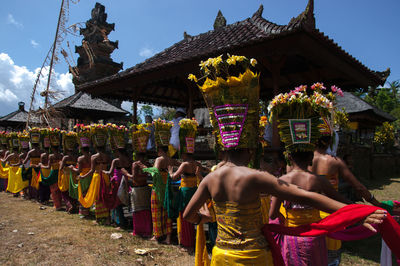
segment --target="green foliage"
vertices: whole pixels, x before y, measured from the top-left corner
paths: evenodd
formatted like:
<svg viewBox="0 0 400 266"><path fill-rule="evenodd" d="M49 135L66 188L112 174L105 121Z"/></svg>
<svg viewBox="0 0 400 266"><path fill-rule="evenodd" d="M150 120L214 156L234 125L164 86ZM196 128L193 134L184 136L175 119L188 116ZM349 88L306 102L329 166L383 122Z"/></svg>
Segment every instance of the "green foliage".
<svg viewBox="0 0 400 266"><path fill-rule="evenodd" d="M162 108L162 112L160 116L160 117L162 120L171 121L174 117L176 113L176 110L174 108L170 108L164 107Z"/></svg>
<svg viewBox="0 0 400 266"><path fill-rule="evenodd" d="M368 92L363 99L368 102L386 112L390 114L396 118L396 120L393 124L395 127L395 129L400 129L400 81L398 80L396 81L388 82L386 87L373 89L374 88L369 88Z"/></svg>
<svg viewBox="0 0 400 266"><path fill-rule="evenodd" d="M154 114L153 107L149 105L143 105L140 110L140 112L141 116L145 117L145 116L149 115L153 117Z"/></svg>
<svg viewBox="0 0 400 266"><path fill-rule="evenodd" d="M378 128L375 133L374 140L375 143L393 145L394 143L394 126L392 125L388 122L385 122L381 125L383 126L378 127Z"/></svg>

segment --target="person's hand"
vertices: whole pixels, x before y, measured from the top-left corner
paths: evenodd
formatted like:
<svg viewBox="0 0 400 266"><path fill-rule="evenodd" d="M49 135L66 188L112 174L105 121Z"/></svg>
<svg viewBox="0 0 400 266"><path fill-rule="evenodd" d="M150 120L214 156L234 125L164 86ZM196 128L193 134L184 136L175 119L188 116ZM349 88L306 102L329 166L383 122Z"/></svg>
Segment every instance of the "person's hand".
<svg viewBox="0 0 400 266"><path fill-rule="evenodd" d="M212 221L212 219L211 215L207 206L207 204L205 204L199 209L199 213L202 215L202 219L201 222L203 223L207 223Z"/></svg>
<svg viewBox="0 0 400 266"><path fill-rule="evenodd" d="M170 176L172 177L173 173L173 166L172 165L168 165L168 171Z"/></svg>
<svg viewBox="0 0 400 266"><path fill-rule="evenodd" d="M377 224L377 225L382 223L383 221L387 216L387 211L379 209L380 210L377 210L373 213L369 215L365 218L363 222L363 226L364 226L373 232L377 232L375 228L371 225Z"/></svg>

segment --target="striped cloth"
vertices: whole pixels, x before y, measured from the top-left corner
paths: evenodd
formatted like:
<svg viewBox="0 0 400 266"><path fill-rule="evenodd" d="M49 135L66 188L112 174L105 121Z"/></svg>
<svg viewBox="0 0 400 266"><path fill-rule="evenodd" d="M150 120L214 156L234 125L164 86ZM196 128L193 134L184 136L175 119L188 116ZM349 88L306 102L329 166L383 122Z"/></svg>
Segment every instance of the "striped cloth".
<svg viewBox="0 0 400 266"><path fill-rule="evenodd" d="M151 211L152 217L153 231L153 235L158 238L168 234L171 234L172 230L172 223L171 219L169 219L166 211L162 206L159 201L156 193L155 190L152 190L151 197Z"/></svg>

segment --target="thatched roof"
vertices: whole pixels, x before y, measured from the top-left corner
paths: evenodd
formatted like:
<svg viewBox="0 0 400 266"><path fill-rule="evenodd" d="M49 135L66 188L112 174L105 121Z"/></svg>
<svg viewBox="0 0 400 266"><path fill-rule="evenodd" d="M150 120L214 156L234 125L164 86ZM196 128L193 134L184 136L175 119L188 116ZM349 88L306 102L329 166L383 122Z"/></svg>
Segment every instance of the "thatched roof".
<svg viewBox="0 0 400 266"><path fill-rule="evenodd" d="M217 56L224 53L241 54L255 58L260 62L259 66L261 74L261 98L268 98L272 96L273 80L271 66L277 65L273 60L277 55L283 58L278 84L279 88L288 89L303 84L311 84L319 80L327 84L334 84L344 89L351 90L379 85L384 83L390 71L380 72L371 70L345 51L336 43L316 28L314 13L314 0L309 0L307 7L300 15L293 19L286 25L278 25L262 17L263 5L250 18L227 25L218 13L215 29L195 36L184 33L184 39L141 63L111 76L77 86L78 90L87 92L94 95L124 99L129 98L136 101L171 106L188 106L188 102L192 99L194 108L204 106L204 102L197 88L191 88L187 81L187 73L197 73L199 61L211 56Z"/></svg>
<svg viewBox="0 0 400 266"><path fill-rule="evenodd" d="M336 97L337 104L337 108L340 109L344 108L346 112L350 115L350 119L356 116L365 120L370 119L368 120L376 121L382 123L386 121L392 122L396 120L394 117L369 103L349 92L344 92L344 97Z"/></svg>
<svg viewBox="0 0 400 266"><path fill-rule="evenodd" d="M124 116L129 113L129 112L118 107L110 103L103 99L99 98L94 98L88 94L82 92L78 92L54 104L53 107L57 110L62 112L66 117L73 118L79 118L87 115L91 116L95 115L97 119L98 117L102 118L120 116Z"/></svg>

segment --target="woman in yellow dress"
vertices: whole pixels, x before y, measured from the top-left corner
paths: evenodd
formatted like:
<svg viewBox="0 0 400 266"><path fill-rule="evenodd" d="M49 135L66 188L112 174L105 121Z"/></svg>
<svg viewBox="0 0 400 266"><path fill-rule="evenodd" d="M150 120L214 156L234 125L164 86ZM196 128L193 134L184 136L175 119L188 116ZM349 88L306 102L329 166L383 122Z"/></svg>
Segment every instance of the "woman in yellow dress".
<svg viewBox="0 0 400 266"><path fill-rule="evenodd" d="M319 194L300 189L296 186L280 180L267 173L252 169L247 167L254 151L257 147L259 116L259 95L258 74L253 73L250 69L250 65L255 65L255 60L246 58L242 56L229 56L225 62L221 56L217 58L212 58L200 64L202 70L206 77L203 83L199 85L209 109L210 117L214 131L217 133L220 146L225 152L224 164L204 178L184 211L183 218L192 223L197 224L204 222L211 217L200 209L208 199L213 199L218 227L218 235L212 254L211 265L264 265L273 264L269 246L261 231L263 224L261 212L260 193L264 193L279 197L290 201L308 205L329 212L333 212L346 205ZM232 76L225 71L232 69L236 69L235 74L239 72L239 76ZM385 214L373 214L381 220ZM190 80L198 81L194 75L189 75Z"/></svg>

